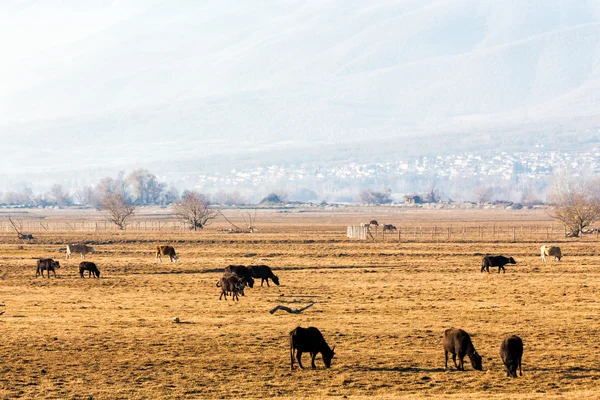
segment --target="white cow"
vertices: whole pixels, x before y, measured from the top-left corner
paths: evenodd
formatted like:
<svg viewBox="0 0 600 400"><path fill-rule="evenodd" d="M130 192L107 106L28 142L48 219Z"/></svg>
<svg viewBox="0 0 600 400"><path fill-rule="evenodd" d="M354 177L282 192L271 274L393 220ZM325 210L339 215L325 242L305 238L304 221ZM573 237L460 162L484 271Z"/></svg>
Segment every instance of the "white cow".
<svg viewBox="0 0 600 400"><path fill-rule="evenodd" d="M560 261L562 257L562 255L560 247L543 245L540 249L541 257L542 262L545 263L546 261L546 257L553 256L554 256L555 261Z"/></svg>
<svg viewBox="0 0 600 400"><path fill-rule="evenodd" d="M85 254L89 253L93 253L95 252L93 247L92 246L88 246L84 244L68 244L67 246L66 255L66 259L70 258L72 253L80 253L81 257L81 259L85 259Z"/></svg>

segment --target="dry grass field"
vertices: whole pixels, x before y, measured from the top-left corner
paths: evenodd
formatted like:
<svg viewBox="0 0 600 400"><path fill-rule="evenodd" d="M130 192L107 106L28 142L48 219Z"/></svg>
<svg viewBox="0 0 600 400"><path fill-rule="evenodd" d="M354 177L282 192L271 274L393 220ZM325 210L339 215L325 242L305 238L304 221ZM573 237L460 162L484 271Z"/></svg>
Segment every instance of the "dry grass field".
<svg viewBox="0 0 600 400"><path fill-rule="evenodd" d="M222 220L202 232L176 231L116 231L36 230L32 244L18 241L14 232L0 232L0 364L0 398L65 398L90 399L185 398L452 398L493 399L600 398L600 244L595 237L562 240L558 234L549 241L563 247L564 261L541 264L538 252L551 223L543 211L393 211L361 209L316 212L260 211L256 234L229 234L219 230L229 227ZM316 370L290 370L289 331L298 326L317 326L337 352L330 369L324 369L319 357ZM249 288L239 302L218 300L217 280L227 264L269 264L281 280L281 286ZM445 370L441 333L450 326L466 329L483 359L484 372L474 371L466 359L466 371ZM408 232L436 227L441 233L453 229L450 237L412 236L400 242L392 236L386 241L358 241L345 238L345 226L373 219L406 227ZM94 241L97 252L86 258L97 263L102 273L100 280L78 278L78 257L66 261L60 248L72 241ZM499 355L500 342L508 334L517 334L524 340L523 377L507 379ZM519 264L507 266L506 274L480 273L481 255L487 253L512 255ZM62 262L56 278L35 278L35 258L52 257ZM154 263L153 249L157 243L174 245L180 257L179 263ZM45 217L58 221L99 219L94 212L56 212ZM299 308L314 302L303 314L268 313L276 304ZM513 243L511 227L524 234ZM461 226L475 226L464 238ZM506 234L490 234L492 225L500 231L505 228ZM477 226L485 226L486 233L480 235ZM176 316L182 323L170 322Z"/></svg>

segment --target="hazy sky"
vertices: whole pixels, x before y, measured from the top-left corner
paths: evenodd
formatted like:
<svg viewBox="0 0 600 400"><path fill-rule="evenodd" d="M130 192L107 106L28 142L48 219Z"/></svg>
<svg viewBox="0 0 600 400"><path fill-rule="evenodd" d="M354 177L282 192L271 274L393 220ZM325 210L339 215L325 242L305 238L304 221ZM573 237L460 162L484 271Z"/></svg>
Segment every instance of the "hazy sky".
<svg viewBox="0 0 600 400"><path fill-rule="evenodd" d="M589 0L392 0L172 1L147 0L113 1L6 1L0 2L0 138L11 142L19 151L0 160L0 169L22 171L30 167L28 160L44 159L42 167L51 164L67 170L92 161L55 156L59 154L95 154L103 165L122 165L132 156L136 165L167 159L200 159L205 155L268 151L301 147L298 158L325 144L338 144L388 138L392 144L401 137L433 134L485 132L492 136L517 131L527 134L543 131L595 128L600 122L600 2ZM116 144L136 147L134 154L115 151Z"/></svg>

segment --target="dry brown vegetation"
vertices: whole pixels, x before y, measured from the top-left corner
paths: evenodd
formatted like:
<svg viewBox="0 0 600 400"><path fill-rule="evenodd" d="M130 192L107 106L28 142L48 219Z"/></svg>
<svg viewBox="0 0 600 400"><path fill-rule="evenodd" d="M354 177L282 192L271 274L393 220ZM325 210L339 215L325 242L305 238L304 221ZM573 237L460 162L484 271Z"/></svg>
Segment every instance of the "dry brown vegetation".
<svg viewBox="0 0 600 400"><path fill-rule="evenodd" d="M40 228L31 243L20 241L8 230L0 234L0 370L0 398L270 398L508 398L600 398L599 249L595 235L582 239L544 238L551 222L545 213L529 211L379 211L356 209L343 212L259 212L256 234L228 234L219 230L229 227L223 220L200 232L164 230L154 231L87 232L74 230L51 231ZM297 325L319 327L329 344L337 346L331 369L325 370L319 358L316 370L290 370L288 334ZM281 287L254 287L238 302L218 300L219 290L215 285L224 267L230 264L270 264L282 282ZM471 235L432 239L427 233L413 241L364 242L345 239L345 226L374 219L413 231L418 227L461 231L461 226L472 226ZM484 372L474 371L467 361L466 372L444 371L443 330L452 326L467 330L483 360ZM507 379L499 355L500 342L509 334L517 334L524 340L523 378ZM64 261L64 243L91 240L97 252L86 257L101 269L101 280L78 278L78 257ZM479 273L482 253L513 255L519 264L507 266L507 274ZM35 278L35 258L52 257L61 261L57 279ZM539 246L545 243L561 245L564 261L540 264ZM174 244L181 261L154 263L155 244ZM52 222L94 221L99 215L55 212L44 220ZM298 309L314 301L315 305L299 315L267 312L278 304ZM490 235L492 224L506 227L506 235ZM524 234L513 243L511 225ZM478 226L485 226L488 233L479 236ZM171 323L172 317L180 317L181 323Z"/></svg>

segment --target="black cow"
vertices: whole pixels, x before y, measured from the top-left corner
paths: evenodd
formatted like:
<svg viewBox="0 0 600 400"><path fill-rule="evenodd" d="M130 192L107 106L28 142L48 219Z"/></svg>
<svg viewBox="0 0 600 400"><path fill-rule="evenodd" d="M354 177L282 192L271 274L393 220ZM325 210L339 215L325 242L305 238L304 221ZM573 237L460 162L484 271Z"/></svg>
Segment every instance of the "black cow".
<svg viewBox="0 0 600 400"><path fill-rule="evenodd" d="M234 300L239 301L238 293L240 293L243 289L244 284L241 278L234 274L228 274L230 275L225 275L217 282L216 286L221 288L221 294L219 298L220 301L224 295L226 301L227 299L227 295L230 291Z"/></svg>
<svg viewBox="0 0 600 400"><path fill-rule="evenodd" d="M290 345L291 367L292 371L294 368L294 350L296 350L296 358L300 367L303 368L301 361L302 353L307 352L311 353L311 365L314 370L315 368L315 358L317 353L321 353L326 368L330 367L332 359L334 355L334 350L335 346L332 348L329 347L320 331L314 327L304 328L298 327L290 332Z"/></svg>
<svg viewBox="0 0 600 400"><path fill-rule="evenodd" d="M252 277L257 279L260 278L261 280L261 285L262 287L265 280L269 288L269 278L277 285L279 285L279 281L278 276L274 275L270 267L266 265L258 265L256 266L249 266L247 267L250 272Z"/></svg>
<svg viewBox="0 0 600 400"><path fill-rule="evenodd" d="M37 264L36 277L40 275L44 278L43 271L47 271L47 278L51 277L50 276L50 271L52 271L53 272L55 277L56 277L55 267L56 269L60 268L60 266L59 262L49 258L45 258L47 259L39 259L37 260Z"/></svg>
<svg viewBox="0 0 600 400"><path fill-rule="evenodd" d="M500 354L503 362L507 371L507 376L517 378L517 367L519 370L520 376L522 376L521 362L523 351L523 342L521 338L514 335L509 337L505 338L501 345L500 350Z"/></svg>
<svg viewBox="0 0 600 400"><path fill-rule="evenodd" d="M489 274L489 267L498 267L498 274L501 270L505 273L504 265L509 264L517 264L513 257L508 258L503 256L499 256L485 255L482 261L482 265L481 272L487 271Z"/></svg>
<svg viewBox="0 0 600 400"><path fill-rule="evenodd" d="M88 277L95 276L93 277L99 278L100 276L100 272L95 264L96 263L84 261L80 263L79 268L80 277L84 279L84 271L88 271Z"/></svg>
<svg viewBox="0 0 600 400"><path fill-rule="evenodd" d="M234 274L241 278L243 282L247 284L251 289L254 284L254 279L253 279L249 269L245 266L241 265L230 265L225 268L225 274Z"/></svg>
<svg viewBox="0 0 600 400"><path fill-rule="evenodd" d="M468 333L461 329L450 328L444 332L443 343L445 354L445 369L447 369L448 357L448 353L452 353L452 358L455 365L456 369L464 371L464 359L465 355L468 356L474 369L478 370L482 370L482 358L476 351L473 345L470 337ZM459 362L457 365L456 358L457 354L459 358Z"/></svg>
<svg viewBox="0 0 600 400"><path fill-rule="evenodd" d="M385 224L383 227L383 232L388 231L390 232L397 231L397 228L393 225L389 224Z"/></svg>

